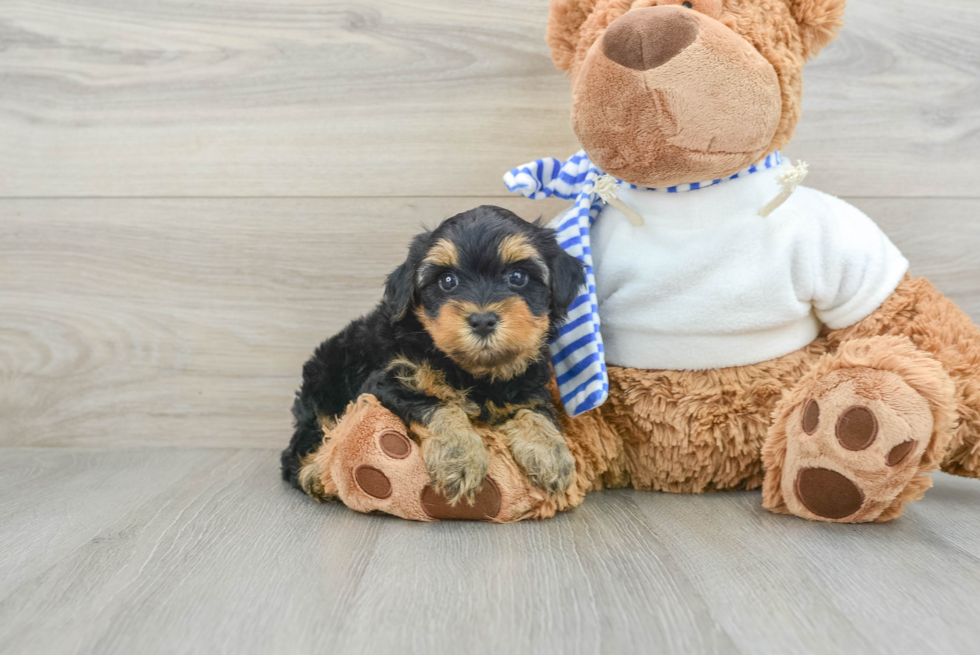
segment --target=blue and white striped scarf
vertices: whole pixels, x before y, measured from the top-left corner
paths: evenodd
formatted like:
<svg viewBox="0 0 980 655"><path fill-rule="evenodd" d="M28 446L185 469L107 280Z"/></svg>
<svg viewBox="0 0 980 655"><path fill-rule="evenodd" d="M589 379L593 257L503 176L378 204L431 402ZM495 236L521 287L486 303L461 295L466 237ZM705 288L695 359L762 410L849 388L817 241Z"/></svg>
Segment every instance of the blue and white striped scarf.
<svg viewBox="0 0 980 655"><path fill-rule="evenodd" d="M514 169L504 175L504 182L511 192L519 193L530 199L541 199L553 196L575 201L573 207L551 223L561 247L584 263L586 270L586 285L569 309L568 316L550 347L562 401L568 414L575 416L602 405L608 397L609 383L601 334L589 230L603 208L604 202L595 191L596 182L603 173L582 150L564 162L552 158L542 159ZM727 178L660 189L669 193L693 191L781 165L782 160L778 152L774 152L759 163ZM639 187L618 181L634 189Z"/></svg>

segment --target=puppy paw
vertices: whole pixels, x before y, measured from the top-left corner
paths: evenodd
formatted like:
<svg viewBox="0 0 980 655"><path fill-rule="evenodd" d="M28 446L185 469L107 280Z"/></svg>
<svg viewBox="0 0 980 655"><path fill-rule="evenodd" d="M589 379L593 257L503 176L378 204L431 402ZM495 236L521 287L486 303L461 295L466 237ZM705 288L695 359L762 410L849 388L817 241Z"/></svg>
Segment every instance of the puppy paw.
<svg viewBox="0 0 980 655"><path fill-rule="evenodd" d="M575 462L562 435L551 419L546 416L527 410L522 410L502 426L501 431L504 435L510 452L532 485L552 495L563 495L570 487L574 479Z"/></svg>
<svg viewBox="0 0 980 655"><path fill-rule="evenodd" d="M532 485L552 495L562 495L567 491L573 481L574 463L572 456L565 443L557 443L526 442L510 446L511 453L528 478Z"/></svg>
<svg viewBox="0 0 980 655"><path fill-rule="evenodd" d="M467 414L459 406L445 404L434 412L427 426L413 426L421 441L423 458L434 490L446 498L452 507L464 499L472 506L476 497L489 470L490 457L482 438L474 429Z"/></svg>
<svg viewBox="0 0 980 655"><path fill-rule="evenodd" d="M446 498L450 505L454 506L461 500L465 500L469 505L473 505L476 495L480 491L489 470L489 455L480 436L471 430L457 430L449 432L435 433L423 442L423 457L434 490Z"/></svg>

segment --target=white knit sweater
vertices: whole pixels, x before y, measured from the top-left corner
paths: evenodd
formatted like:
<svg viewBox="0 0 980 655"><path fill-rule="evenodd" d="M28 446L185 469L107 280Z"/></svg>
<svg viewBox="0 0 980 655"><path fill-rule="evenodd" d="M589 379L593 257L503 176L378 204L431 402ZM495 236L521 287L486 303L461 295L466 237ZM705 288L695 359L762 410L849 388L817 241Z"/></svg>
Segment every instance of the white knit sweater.
<svg viewBox="0 0 980 655"><path fill-rule="evenodd" d="M592 250L606 358L613 365L651 369L696 370L751 364L779 357L805 346L817 337L822 323L834 329L850 326L872 313L893 292L908 269L908 262L870 218L844 201L802 186L768 218L759 217L759 210L780 193L778 167L708 188L678 193L620 187L619 199L643 217L645 225L636 226L614 206L606 205L592 229Z"/></svg>

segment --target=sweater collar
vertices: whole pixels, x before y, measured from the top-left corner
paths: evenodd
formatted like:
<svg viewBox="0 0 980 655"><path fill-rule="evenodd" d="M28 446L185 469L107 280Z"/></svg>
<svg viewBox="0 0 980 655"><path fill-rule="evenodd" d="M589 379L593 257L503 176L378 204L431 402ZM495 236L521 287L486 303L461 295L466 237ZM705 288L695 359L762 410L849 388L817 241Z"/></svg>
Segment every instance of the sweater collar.
<svg viewBox="0 0 980 655"><path fill-rule="evenodd" d="M727 181L740 179L782 165L783 161L779 151L774 151L759 162L751 165L735 174L727 177L699 183L693 183L661 188L642 187L620 181L620 185L633 189L643 189L653 191L664 191L668 193L680 193L693 191L717 185Z"/></svg>
<svg viewBox="0 0 980 655"><path fill-rule="evenodd" d="M569 200L575 199L584 193L594 193L596 180L605 173L590 160L584 150L580 151L564 162L554 158L540 159L513 169L504 176L504 181L510 192L519 193L530 199L540 199L554 196ZM741 178L782 165L783 160L779 152L775 151L756 163L728 177L701 182L661 188L643 187L617 180L621 188L640 189L670 193L683 193L698 190Z"/></svg>

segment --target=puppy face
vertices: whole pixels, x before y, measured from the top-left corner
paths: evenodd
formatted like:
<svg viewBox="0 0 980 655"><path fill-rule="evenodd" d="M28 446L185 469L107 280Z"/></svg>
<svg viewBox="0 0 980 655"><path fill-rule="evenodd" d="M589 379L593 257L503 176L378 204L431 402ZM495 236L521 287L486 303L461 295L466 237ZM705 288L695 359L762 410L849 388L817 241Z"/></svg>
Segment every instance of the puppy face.
<svg viewBox="0 0 980 655"><path fill-rule="evenodd" d="M559 248L552 231L526 222L507 210L486 205L448 219L435 230L417 237L406 262L390 276L385 294L394 319L401 320L410 312L417 317L440 350L473 376L507 380L522 373L530 363L542 357L546 340L564 317L584 280L582 264Z"/></svg>

